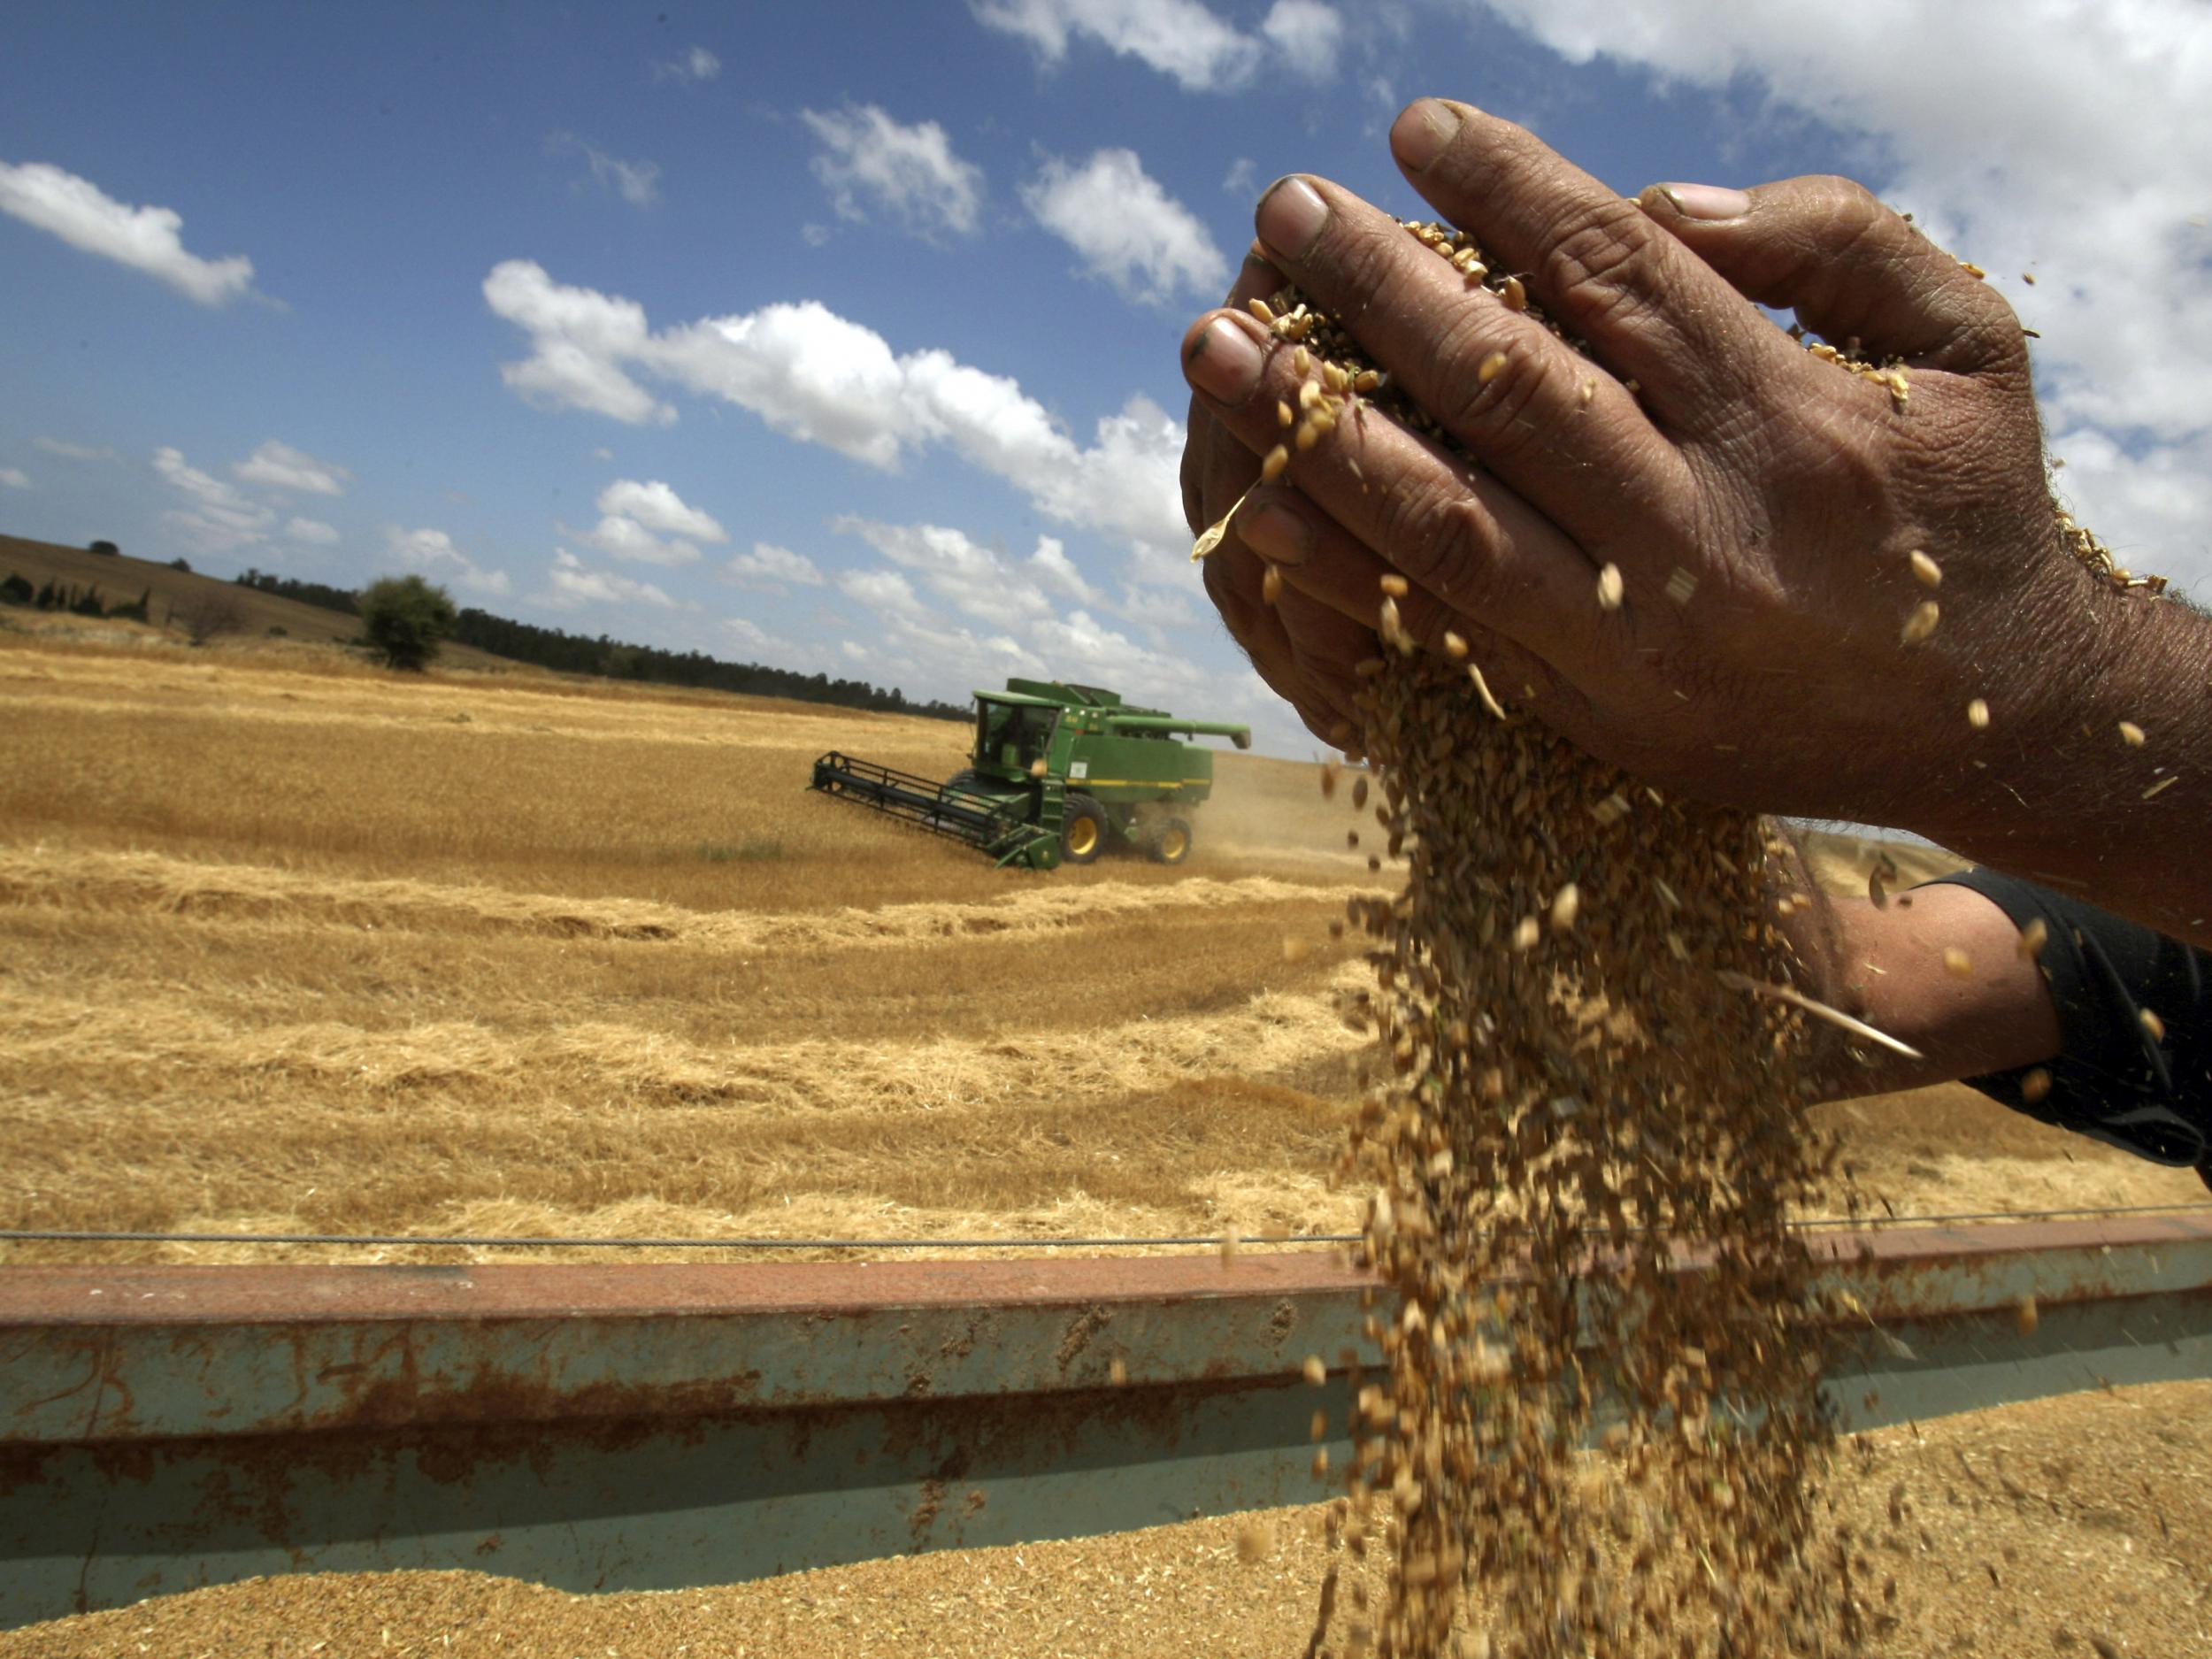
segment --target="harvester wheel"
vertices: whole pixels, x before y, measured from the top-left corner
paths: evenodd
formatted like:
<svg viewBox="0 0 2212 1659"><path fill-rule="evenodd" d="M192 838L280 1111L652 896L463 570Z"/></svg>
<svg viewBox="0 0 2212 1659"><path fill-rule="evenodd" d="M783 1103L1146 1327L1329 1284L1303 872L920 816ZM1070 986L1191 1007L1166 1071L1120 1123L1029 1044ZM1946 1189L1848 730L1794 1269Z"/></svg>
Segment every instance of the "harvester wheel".
<svg viewBox="0 0 2212 1659"><path fill-rule="evenodd" d="M1084 796L1069 795L1064 808L1062 838L1067 863L1081 864L1094 861L1105 845L1109 826L1104 811L1096 803Z"/></svg>
<svg viewBox="0 0 2212 1659"><path fill-rule="evenodd" d="M1187 821L1179 818L1171 817L1157 821L1151 828L1147 843L1148 853L1154 861L1167 864L1180 864L1190 856L1193 837L1191 827Z"/></svg>

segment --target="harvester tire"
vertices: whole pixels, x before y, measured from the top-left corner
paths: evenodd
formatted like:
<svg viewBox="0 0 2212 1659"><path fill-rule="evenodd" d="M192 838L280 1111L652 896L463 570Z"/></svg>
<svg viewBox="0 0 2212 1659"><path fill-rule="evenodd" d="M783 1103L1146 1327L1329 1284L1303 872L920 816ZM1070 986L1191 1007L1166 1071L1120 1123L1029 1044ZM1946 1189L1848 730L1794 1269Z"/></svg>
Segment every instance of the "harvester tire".
<svg viewBox="0 0 2212 1659"><path fill-rule="evenodd" d="M1080 795L1069 795L1064 807L1062 838L1067 864L1086 864L1094 861L1105 846L1110 828L1105 812L1095 802Z"/></svg>
<svg viewBox="0 0 2212 1659"><path fill-rule="evenodd" d="M1191 852L1193 835L1190 825L1181 818L1170 817L1156 821L1150 828L1146 841L1148 853L1153 861L1166 864L1180 864L1187 860Z"/></svg>

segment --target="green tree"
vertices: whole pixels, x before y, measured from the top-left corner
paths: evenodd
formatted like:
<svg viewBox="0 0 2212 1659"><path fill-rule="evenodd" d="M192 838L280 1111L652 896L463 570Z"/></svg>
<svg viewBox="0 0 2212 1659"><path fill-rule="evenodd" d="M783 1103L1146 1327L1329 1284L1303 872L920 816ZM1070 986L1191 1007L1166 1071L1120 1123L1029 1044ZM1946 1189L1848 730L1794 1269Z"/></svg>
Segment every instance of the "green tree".
<svg viewBox="0 0 2212 1659"><path fill-rule="evenodd" d="M419 672L436 656L442 641L452 633L457 610L445 590L426 581L419 575L381 579L361 590L360 610L366 642L381 652L388 667Z"/></svg>

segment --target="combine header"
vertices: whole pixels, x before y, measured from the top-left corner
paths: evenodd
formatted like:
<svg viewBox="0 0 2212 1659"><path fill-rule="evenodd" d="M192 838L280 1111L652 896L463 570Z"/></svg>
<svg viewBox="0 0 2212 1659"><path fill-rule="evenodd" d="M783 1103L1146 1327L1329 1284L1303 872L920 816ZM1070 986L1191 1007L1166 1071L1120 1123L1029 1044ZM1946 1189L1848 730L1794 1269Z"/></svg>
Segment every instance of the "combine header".
<svg viewBox="0 0 2212 1659"><path fill-rule="evenodd" d="M1003 692L977 692L976 734L971 766L941 783L833 751L815 762L811 787L974 846L999 863L1049 871L1063 862L1089 864L1112 840L1136 846L1159 863L1179 864L1190 855L1193 828L1182 811L1209 798L1212 781L1212 754L1178 737L1224 736L1241 750L1250 746L1246 725L1182 719L1158 710L1131 707L1111 690L1011 678Z"/></svg>

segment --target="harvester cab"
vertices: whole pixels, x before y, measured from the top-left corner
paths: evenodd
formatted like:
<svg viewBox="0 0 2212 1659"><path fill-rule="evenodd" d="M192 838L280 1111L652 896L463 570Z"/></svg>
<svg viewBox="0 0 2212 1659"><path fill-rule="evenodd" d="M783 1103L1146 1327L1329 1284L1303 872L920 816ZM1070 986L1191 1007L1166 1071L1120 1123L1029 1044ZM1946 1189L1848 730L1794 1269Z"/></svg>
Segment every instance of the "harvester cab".
<svg viewBox="0 0 2212 1659"><path fill-rule="evenodd" d="M833 751L815 762L811 787L978 847L1000 863L1048 871L1063 862L1089 863L1115 842L1137 848L1159 863L1180 864L1190 855L1193 834L1188 811L1210 795L1212 753L1183 737L1225 736L1240 749L1250 747L1248 726L1179 718L1163 710L1126 705L1118 694L1098 687L1017 679L1001 691L977 691L975 733L969 766L941 784Z"/></svg>

